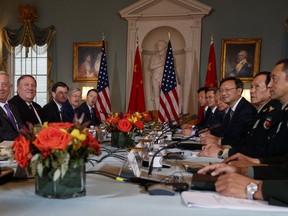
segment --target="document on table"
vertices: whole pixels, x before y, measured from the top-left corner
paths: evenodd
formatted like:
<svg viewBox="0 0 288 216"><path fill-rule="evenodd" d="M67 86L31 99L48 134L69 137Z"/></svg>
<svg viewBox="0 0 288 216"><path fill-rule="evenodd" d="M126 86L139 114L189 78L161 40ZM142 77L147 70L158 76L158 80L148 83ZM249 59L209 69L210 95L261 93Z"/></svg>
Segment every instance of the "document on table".
<svg viewBox="0 0 288 216"><path fill-rule="evenodd" d="M212 192L190 191L186 191L181 193L181 196L183 201L185 205L189 207L212 208L216 208L244 210L264 211L283 212L288 212L288 208L284 207L274 206L270 205L265 201L261 201L241 199L228 197L218 194L220 193Z"/></svg>

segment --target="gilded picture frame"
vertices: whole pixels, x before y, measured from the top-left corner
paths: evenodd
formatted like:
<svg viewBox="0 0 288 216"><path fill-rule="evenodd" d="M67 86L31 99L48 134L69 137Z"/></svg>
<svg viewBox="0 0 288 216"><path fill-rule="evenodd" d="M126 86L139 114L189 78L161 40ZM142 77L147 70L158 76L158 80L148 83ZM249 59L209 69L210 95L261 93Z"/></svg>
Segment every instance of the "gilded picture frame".
<svg viewBox="0 0 288 216"><path fill-rule="evenodd" d="M102 42L74 42L73 45L73 82L97 82L98 80L99 66L100 66L101 58ZM106 46L106 41L105 43L105 48Z"/></svg>
<svg viewBox="0 0 288 216"><path fill-rule="evenodd" d="M239 78L244 82L251 82L255 74L259 73L260 58L261 38L245 38L241 39L222 39L221 68L220 75L221 79L232 76Z"/></svg>

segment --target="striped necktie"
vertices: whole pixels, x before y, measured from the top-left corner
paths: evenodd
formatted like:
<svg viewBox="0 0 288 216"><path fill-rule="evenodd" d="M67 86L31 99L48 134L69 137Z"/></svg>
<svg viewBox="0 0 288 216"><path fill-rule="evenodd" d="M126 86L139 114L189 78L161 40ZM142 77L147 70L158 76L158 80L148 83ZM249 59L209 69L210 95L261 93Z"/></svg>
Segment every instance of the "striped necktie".
<svg viewBox="0 0 288 216"><path fill-rule="evenodd" d="M6 103L4 106L5 109L7 113L7 115L10 121L16 130L18 131L18 128L14 117L10 108L8 104Z"/></svg>

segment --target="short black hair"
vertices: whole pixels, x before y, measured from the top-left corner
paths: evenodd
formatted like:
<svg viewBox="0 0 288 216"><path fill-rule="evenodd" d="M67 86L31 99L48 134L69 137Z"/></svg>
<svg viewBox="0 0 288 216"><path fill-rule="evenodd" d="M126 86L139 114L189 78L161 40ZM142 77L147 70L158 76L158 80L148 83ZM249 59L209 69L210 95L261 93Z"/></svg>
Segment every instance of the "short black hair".
<svg viewBox="0 0 288 216"><path fill-rule="evenodd" d="M280 64L283 64L282 71L284 71L286 74L286 79L288 79L288 59L283 59L279 61L276 63L276 66Z"/></svg>
<svg viewBox="0 0 288 216"><path fill-rule="evenodd" d="M92 91L96 93L98 93L97 89L90 89L89 91L88 89L87 96L88 96L91 91L92 93Z"/></svg>
<svg viewBox="0 0 288 216"><path fill-rule="evenodd" d="M265 84L267 87L270 81L270 78L271 72L267 71L262 71L258 73L253 77L255 78L261 75L265 75L266 77Z"/></svg>
<svg viewBox="0 0 288 216"><path fill-rule="evenodd" d="M206 87L205 93L207 93L209 91L213 91L215 93L219 91L219 88L211 87L207 88Z"/></svg>
<svg viewBox="0 0 288 216"><path fill-rule="evenodd" d="M206 87L201 87L197 90L197 94L198 93L202 91L206 91Z"/></svg>
<svg viewBox="0 0 288 216"><path fill-rule="evenodd" d="M51 90L52 92L56 92L57 88L60 87L64 87L65 88L66 87L68 91L69 89L69 87L63 82L57 82L52 86Z"/></svg>
<svg viewBox="0 0 288 216"><path fill-rule="evenodd" d="M244 83L238 78L234 77L228 77L223 79L222 79L220 83L220 87L225 81L231 81L229 80L234 81L235 84L237 89L240 88L241 88L243 92L244 87Z"/></svg>

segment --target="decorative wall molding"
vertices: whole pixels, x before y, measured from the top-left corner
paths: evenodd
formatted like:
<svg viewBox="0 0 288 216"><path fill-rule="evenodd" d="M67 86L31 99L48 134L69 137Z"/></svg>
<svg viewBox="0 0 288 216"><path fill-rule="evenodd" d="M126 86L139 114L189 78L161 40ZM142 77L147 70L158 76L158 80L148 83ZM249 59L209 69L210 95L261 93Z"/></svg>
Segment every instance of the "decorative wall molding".
<svg viewBox="0 0 288 216"><path fill-rule="evenodd" d="M150 65L151 58L156 52L155 46L158 41L163 40L168 41L168 31L171 35L171 40L175 62L175 67L178 79L180 97L182 112L196 113L198 107L197 106L196 92L199 86L200 44L201 46L201 30L202 18L208 15L212 8L195 0L139 0L139 1L119 11L121 17L128 21L127 54L126 99L126 110L129 102L132 80L134 59L136 48L137 37L141 56L146 107L149 110L153 110L158 109L152 100L153 96L151 76L152 71Z"/></svg>

